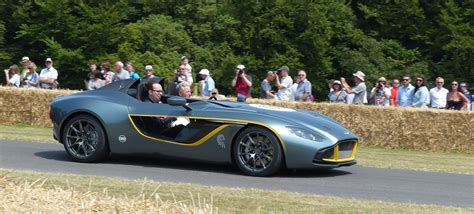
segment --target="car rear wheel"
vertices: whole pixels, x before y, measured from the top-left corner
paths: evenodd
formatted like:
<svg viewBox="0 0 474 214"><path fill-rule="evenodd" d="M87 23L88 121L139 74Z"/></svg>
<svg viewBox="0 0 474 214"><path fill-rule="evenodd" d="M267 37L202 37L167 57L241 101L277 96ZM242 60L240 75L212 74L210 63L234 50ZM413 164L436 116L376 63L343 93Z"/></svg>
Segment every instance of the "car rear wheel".
<svg viewBox="0 0 474 214"><path fill-rule="evenodd" d="M73 118L67 122L64 128L62 137L64 146L66 151L75 161L84 162L96 162L104 159L109 155L109 151L104 130L98 120L91 116L87 115L78 115Z"/></svg>
<svg viewBox="0 0 474 214"><path fill-rule="evenodd" d="M233 146L233 155L234 161L241 171L247 175L256 176L268 176L277 172L282 167L283 157L282 150L278 140L274 134L268 130L261 127L253 126L247 128L239 134Z"/></svg>

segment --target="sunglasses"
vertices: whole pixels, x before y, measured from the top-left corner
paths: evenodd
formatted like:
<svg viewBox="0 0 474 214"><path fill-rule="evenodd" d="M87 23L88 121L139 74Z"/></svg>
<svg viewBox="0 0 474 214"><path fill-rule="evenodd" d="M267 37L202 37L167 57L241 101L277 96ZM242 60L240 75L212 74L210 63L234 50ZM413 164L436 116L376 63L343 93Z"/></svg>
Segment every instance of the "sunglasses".
<svg viewBox="0 0 474 214"><path fill-rule="evenodd" d="M409 81L411 79L403 79L403 81Z"/></svg>
<svg viewBox="0 0 474 214"><path fill-rule="evenodd" d="M444 82L435 82L438 84L444 84Z"/></svg>
<svg viewBox="0 0 474 214"><path fill-rule="evenodd" d="M456 86L459 84L452 84L450 85Z"/></svg>
<svg viewBox="0 0 474 214"><path fill-rule="evenodd" d="M415 80L418 82L422 82L424 80L420 79Z"/></svg>
<svg viewBox="0 0 474 214"><path fill-rule="evenodd" d="M153 92L162 93L164 92L161 90L152 90Z"/></svg>

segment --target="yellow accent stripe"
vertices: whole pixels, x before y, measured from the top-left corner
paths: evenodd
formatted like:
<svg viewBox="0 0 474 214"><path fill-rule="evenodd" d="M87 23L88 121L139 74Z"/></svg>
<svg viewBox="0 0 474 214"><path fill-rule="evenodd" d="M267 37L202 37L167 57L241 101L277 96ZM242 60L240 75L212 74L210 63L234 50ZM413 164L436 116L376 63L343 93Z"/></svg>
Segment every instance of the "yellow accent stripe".
<svg viewBox="0 0 474 214"><path fill-rule="evenodd" d="M284 142L276 130L266 124L254 121L236 119L222 118L203 117L197 116L171 116L174 117L180 117L194 119L216 120L231 122L237 122L253 124L261 126L266 128L272 131L278 139L282 147L284 152L286 152L286 147ZM177 145L188 146L196 146L201 144L203 143L202 141L200 144L194 145L198 142L191 144L187 144L179 143L171 141L164 140L147 136L140 132L136 126L135 125L131 117L132 116L158 117L171 117L167 115L157 115L135 114L129 114L129 118L132 124L138 133L139 133L143 136L154 140L157 140ZM204 141L204 142L209 139L213 135L209 136L211 134L215 135L216 134L223 129L231 125L227 124L218 127L203 138L207 138ZM198 141L199 143L202 139ZM221 127L224 126L226 127Z"/></svg>
<svg viewBox="0 0 474 214"><path fill-rule="evenodd" d="M351 161L355 159L355 157L357 149L357 142L354 142L354 146L352 150L351 157L347 158L340 159L338 158L339 152L339 145L336 145L333 150L333 158L331 159L327 159L323 158L323 161L332 162L336 163L341 162Z"/></svg>
<svg viewBox="0 0 474 214"><path fill-rule="evenodd" d="M213 136L225 128L231 126L228 124L222 125L218 127L212 131L202 138L195 142L191 143L180 143L172 141L156 138L146 135L139 130L136 126L131 117L131 115L129 115L129 118L133 126L138 133L144 137L154 140L177 145L186 146L190 146L190 147L194 146L198 146L205 142ZM137 115L132 115L135 116Z"/></svg>

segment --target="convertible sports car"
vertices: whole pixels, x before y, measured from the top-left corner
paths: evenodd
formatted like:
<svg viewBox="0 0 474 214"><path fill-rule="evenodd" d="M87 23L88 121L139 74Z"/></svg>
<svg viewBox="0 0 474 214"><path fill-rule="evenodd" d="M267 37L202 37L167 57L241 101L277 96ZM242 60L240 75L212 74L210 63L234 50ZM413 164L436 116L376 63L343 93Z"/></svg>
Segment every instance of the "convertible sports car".
<svg viewBox="0 0 474 214"><path fill-rule="evenodd" d="M148 93L142 80L123 80L108 85L98 90L82 92L57 98L52 102L50 116L53 122L54 138L64 145L66 152L77 162L97 162L105 159L111 154L130 154L159 156L225 163L233 163L245 174L255 176L267 176L275 173L284 167L292 169L332 168L356 164L355 157L358 139L356 135L331 118L315 112L296 110L272 106L221 101L198 100L172 96L162 96L162 104L143 102ZM161 78L160 84L164 85Z"/></svg>

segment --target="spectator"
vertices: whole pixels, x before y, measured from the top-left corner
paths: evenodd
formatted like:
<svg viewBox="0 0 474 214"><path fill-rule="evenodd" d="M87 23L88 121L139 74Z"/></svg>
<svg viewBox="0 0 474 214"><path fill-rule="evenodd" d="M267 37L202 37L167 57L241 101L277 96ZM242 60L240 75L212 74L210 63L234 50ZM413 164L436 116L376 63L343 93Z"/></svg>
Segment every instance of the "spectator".
<svg viewBox="0 0 474 214"><path fill-rule="evenodd" d="M290 94L290 99L288 100L292 101L295 101L296 92L299 84L301 83L299 82L301 82L299 77L297 76L296 75L293 79L293 83L290 87L289 89L291 96Z"/></svg>
<svg viewBox="0 0 474 214"><path fill-rule="evenodd" d="M252 78L247 74L246 69L244 65L240 64L239 66L238 64L236 71L235 70L235 75L232 81L232 87L235 87L236 92L238 100L240 100L241 101L250 96L250 88L252 85Z"/></svg>
<svg viewBox="0 0 474 214"><path fill-rule="evenodd" d="M472 106L472 104L470 103L474 102L472 94L469 92L467 88L469 86L464 82L460 84L460 86L461 90L468 100L469 101L468 103L467 110L471 110Z"/></svg>
<svg viewBox="0 0 474 214"><path fill-rule="evenodd" d="M332 103L346 103L347 101L347 93L343 90L342 89L342 85L340 81L339 80L335 80L333 81L332 90L331 89L328 96L329 98L329 102Z"/></svg>
<svg viewBox="0 0 474 214"><path fill-rule="evenodd" d="M155 78L154 73L154 71L152 65L146 65L145 68L145 76L141 78L143 79L141 80L148 80L154 78Z"/></svg>
<svg viewBox="0 0 474 214"><path fill-rule="evenodd" d="M192 67L189 63L189 59L185 56L182 56L181 59L181 65L184 65L189 73L189 76L193 77L192 76Z"/></svg>
<svg viewBox="0 0 474 214"><path fill-rule="evenodd" d="M398 91L400 84L399 80L397 79L393 79L392 82L390 90L391 95L390 98L390 105L393 106L399 106L399 103L397 101L397 97Z"/></svg>
<svg viewBox="0 0 474 214"><path fill-rule="evenodd" d="M346 93L350 94L354 94L354 97L352 103L355 104L362 104L366 103L366 98L367 88L364 81L365 75L362 71L357 71L357 72L353 74L353 79L356 85L353 89L347 83L345 79L346 78L341 78L341 82L343 86Z"/></svg>
<svg viewBox="0 0 474 214"><path fill-rule="evenodd" d="M271 71L268 71L266 77L261 83L261 93L260 98L265 99L275 99L276 96L272 90L271 82L275 79L275 72Z"/></svg>
<svg viewBox="0 0 474 214"><path fill-rule="evenodd" d="M40 86L41 88L52 89L56 89L58 86L58 82L57 80L58 76L58 72L53 66L53 62L51 58L47 58L45 64L46 64L46 68L42 69L39 76L39 80Z"/></svg>
<svg viewBox="0 0 474 214"><path fill-rule="evenodd" d="M390 91L386 86L386 80L384 77L380 77L377 82L375 87L372 90L369 97L371 100L373 97L374 101L374 104L378 106L382 106L386 107L390 106L390 99L391 95Z"/></svg>
<svg viewBox="0 0 474 214"><path fill-rule="evenodd" d="M276 85L278 89L277 96L278 100L290 101L291 97L291 92L290 88L293 84L293 80L289 75L289 67L285 66L282 66L278 71L278 75L276 75ZM280 75L281 77L281 82L280 79Z"/></svg>
<svg viewBox="0 0 474 214"><path fill-rule="evenodd" d="M210 77L210 73L208 69L200 69L202 70L198 73L201 75L201 79L203 80L202 89L202 96L204 96L209 97L211 93L210 93L215 87L215 83L212 77Z"/></svg>
<svg viewBox="0 0 474 214"><path fill-rule="evenodd" d="M224 95L220 95L217 89L215 87L211 92L211 97L210 95L209 100L220 100L225 99L225 96Z"/></svg>
<svg viewBox="0 0 474 214"><path fill-rule="evenodd" d="M186 82L181 82L178 86L179 96L183 97L187 99L191 98L192 93L191 91L190 84Z"/></svg>
<svg viewBox="0 0 474 214"><path fill-rule="evenodd" d="M85 87L87 90L90 79L91 75L95 72L97 72L99 74L99 78L104 79L103 74L99 71L97 69L97 65L96 63L93 63L89 64L89 74L88 72L87 76L84 81Z"/></svg>
<svg viewBox="0 0 474 214"><path fill-rule="evenodd" d="M155 103L162 103L161 100L162 95L163 93L163 89L160 83L152 79L148 81L147 80L145 87L147 89L148 93L148 95L144 102Z"/></svg>
<svg viewBox="0 0 474 214"><path fill-rule="evenodd" d="M37 68L35 64L36 63L30 62L27 67L28 69L29 70L24 79L23 86L25 88L35 89L38 87L39 83L39 76L37 72L36 71Z"/></svg>
<svg viewBox="0 0 474 214"><path fill-rule="evenodd" d="M176 71L172 81L170 84L168 94L172 95L174 96L179 95L178 86L181 82L188 82L191 86L193 82L193 81L192 77L188 71L187 67L184 65L180 65L178 69Z"/></svg>
<svg viewBox="0 0 474 214"><path fill-rule="evenodd" d="M138 79L140 78L139 74L135 71L131 62L128 62L126 65L126 69L124 69L128 71L130 75L130 79Z"/></svg>
<svg viewBox="0 0 474 214"><path fill-rule="evenodd" d="M130 75L128 71L124 69L124 64L120 61L118 61L114 64L115 74L112 80L112 82L113 82L126 79L130 79Z"/></svg>
<svg viewBox="0 0 474 214"><path fill-rule="evenodd" d="M21 79L24 79L29 71L28 66L31 62L29 58L30 57L25 56L23 57L22 58L21 63L23 67L22 70L21 75Z"/></svg>
<svg viewBox="0 0 474 214"><path fill-rule="evenodd" d="M414 86L411 85L411 77L408 75L404 75L402 81L403 79L402 85L399 89L397 95L397 102L400 104L398 105L404 107L411 106L412 106L413 99L414 93Z"/></svg>
<svg viewBox="0 0 474 214"><path fill-rule="evenodd" d="M424 76L420 75L418 75L416 79L416 83L414 93L413 101L412 106L415 107L420 107L424 108L428 106L430 102L430 97L429 92L425 84L425 80Z"/></svg>
<svg viewBox="0 0 474 214"><path fill-rule="evenodd" d="M105 81L105 83L106 85L112 82L113 78L114 80L115 73L110 70L110 63L108 61L101 63L101 73L103 74Z"/></svg>
<svg viewBox="0 0 474 214"><path fill-rule="evenodd" d="M469 101L460 88L457 81L452 81L451 86L451 90L447 95L447 102L446 109L463 110L465 110Z"/></svg>
<svg viewBox="0 0 474 214"><path fill-rule="evenodd" d="M298 75L299 83L298 83L295 95L295 101L311 102L315 99L312 98L311 87L311 83L307 80L306 76L306 72L304 70L300 70L298 73Z"/></svg>
<svg viewBox="0 0 474 214"><path fill-rule="evenodd" d="M20 87L20 72L19 68L16 64L11 66L10 65L9 69L5 69L4 71L5 73L7 87L8 86Z"/></svg>
<svg viewBox="0 0 474 214"><path fill-rule="evenodd" d="M446 107L446 104L447 100L446 99L449 92L448 90L443 87L444 83L444 79L441 77L437 77L435 81L436 87L431 89L430 89L429 93L430 93L431 106L432 108L443 109Z"/></svg>
<svg viewBox="0 0 474 214"><path fill-rule="evenodd" d="M87 90L95 90L100 88L104 86L105 84L105 80L100 79L101 75L102 74L98 71L95 71L90 73L89 79L87 87Z"/></svg>

